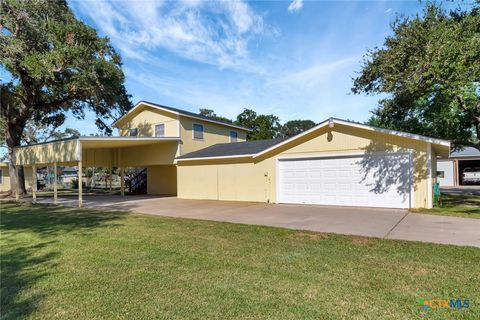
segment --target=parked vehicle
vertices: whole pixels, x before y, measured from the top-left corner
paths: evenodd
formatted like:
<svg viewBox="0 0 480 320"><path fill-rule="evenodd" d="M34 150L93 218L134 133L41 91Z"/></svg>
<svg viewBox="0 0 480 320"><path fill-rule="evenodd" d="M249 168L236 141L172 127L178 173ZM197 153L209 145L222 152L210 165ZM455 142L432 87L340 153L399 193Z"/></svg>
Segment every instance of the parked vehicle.
<svg viewBox="0 0 480 320"><path fill-rule="evenodd" d="M462 176L462 180L464 184L471 184L480 183L480 167L472 167L470 168L465 168L463 171Z"/></svg>

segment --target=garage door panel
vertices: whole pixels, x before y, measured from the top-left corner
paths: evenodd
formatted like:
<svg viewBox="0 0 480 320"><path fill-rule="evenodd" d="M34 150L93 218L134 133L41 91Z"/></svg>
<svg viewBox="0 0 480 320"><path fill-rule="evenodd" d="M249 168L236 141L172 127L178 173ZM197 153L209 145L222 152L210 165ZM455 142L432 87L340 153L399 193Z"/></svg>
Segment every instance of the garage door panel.
<svg viewBox="0 0 480 320"><path fill-rule="evenodd" d="M297 203L335 205L409 208L410 204L411 181L410 176L410 159L408 154L384 154L382 155L375 155L351 157L279 160L279 192L278 197L280 203ZM375 169L376 164L383 169L387 168L387 172ZM364 169L367 164L371 170Z"/></svg>

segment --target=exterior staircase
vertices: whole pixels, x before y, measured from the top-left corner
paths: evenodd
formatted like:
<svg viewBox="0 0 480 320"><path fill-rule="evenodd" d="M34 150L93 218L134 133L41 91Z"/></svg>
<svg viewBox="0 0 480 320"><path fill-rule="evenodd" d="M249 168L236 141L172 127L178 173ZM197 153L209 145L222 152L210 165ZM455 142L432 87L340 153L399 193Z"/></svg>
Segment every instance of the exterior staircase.
<svg viewBox="0 0 480 320"><path fill-rule="evenodd" d="M140 194L146 194L147 192L147 169L145 168L125 178L125 185L128 189L129 193Z"/></svg>

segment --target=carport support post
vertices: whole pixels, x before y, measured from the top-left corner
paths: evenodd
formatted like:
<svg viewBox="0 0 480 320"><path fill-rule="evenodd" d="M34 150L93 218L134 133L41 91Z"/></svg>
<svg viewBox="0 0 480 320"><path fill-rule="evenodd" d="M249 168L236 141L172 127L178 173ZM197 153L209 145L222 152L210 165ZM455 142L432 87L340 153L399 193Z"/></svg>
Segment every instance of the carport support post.
<svg viewBox="0 0 480 320"><path fill-rule="evenodd" d="M120 169L120 176L121 192L121 196L124 197L125 195L125 189L124 191L125 187L124 174L124 169L122 166Z"/></svg>
<svg viewBox="0 0 480 320"><path fill-rule="evenodd" d="M53 183L54 195L54 204L57 204L58 202L58 197L57 180L57 164L58 163L54 162L54 179Z"/></svg>
<svg viewBox="0 0 480 320"><path fill-rule="evenodd" d="M109 190L111 193L112 189L112 181L113 169L111 166L109 172L110 172L109 177Z"/></svg>
<svg viewBox="0 0 480 320"><path fill-rule="evenodd" d="M79 161L78 164L78 171L77 169L78 175L78 207L81 208L83 204L83 186L82 161Z"/></svg>
<svg viewBox="0 0 480 320"><path fill-rule="evenodd" d="M37 182L37 169L35 165L33 165L32 168L32 203L36 204L36 200Z"/></svg>

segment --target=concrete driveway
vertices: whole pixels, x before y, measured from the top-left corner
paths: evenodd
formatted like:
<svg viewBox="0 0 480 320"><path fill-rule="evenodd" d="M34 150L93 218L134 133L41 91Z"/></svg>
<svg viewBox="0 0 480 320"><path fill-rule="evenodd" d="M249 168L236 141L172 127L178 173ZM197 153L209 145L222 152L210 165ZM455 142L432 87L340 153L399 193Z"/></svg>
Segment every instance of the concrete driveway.
<svg viewBox="0 0 480 320"><path fill-rule="evenodd" d="M480 219L459 218L411 213L405 210L397 209L389 209L300 205L283 205L259 203L177 199L176 197L130 196L123 198L116 196L85 196L84 201L85 207L121 210L163 216L210 220L237 223L272 226L305 230L391 239L410 240L445 244L464 245L480 247ZM77 206L76 198L65 197L59 199L60 204L71 206ZM42 198L39 203L52 203L52 198Z"/></svg>

